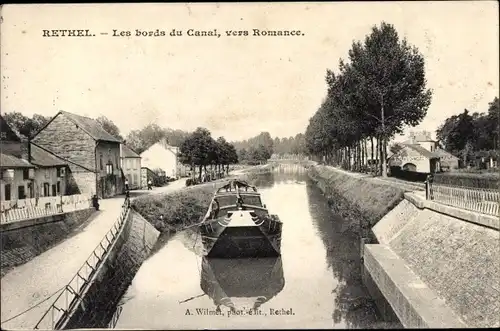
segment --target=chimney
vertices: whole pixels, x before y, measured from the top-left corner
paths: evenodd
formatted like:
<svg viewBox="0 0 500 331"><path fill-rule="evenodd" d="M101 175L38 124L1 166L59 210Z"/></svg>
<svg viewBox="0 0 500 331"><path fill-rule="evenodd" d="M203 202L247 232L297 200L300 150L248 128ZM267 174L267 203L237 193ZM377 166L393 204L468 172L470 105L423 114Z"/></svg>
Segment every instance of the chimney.
<svg viewBox="0 0 500 331"><path fill-rule="evenodd" d="M21 143L21 158L26 161L31 162L31 144L29 139L23 139Z"/></svg>

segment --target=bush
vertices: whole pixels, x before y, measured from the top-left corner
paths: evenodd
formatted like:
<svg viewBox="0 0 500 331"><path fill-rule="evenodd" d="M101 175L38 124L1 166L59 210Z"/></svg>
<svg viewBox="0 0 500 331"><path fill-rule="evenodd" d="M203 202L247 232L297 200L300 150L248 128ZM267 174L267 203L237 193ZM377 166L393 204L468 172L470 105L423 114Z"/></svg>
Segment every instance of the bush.
<svg viewBox="0 0 500 331"><path fill-rule="evenodd" d="M472 188L493 189L499 189L500 175L494 172L488 173L459 172L458 172L444 172L435 174L434 179L434 183L444 185L456 186Z"/></svg>

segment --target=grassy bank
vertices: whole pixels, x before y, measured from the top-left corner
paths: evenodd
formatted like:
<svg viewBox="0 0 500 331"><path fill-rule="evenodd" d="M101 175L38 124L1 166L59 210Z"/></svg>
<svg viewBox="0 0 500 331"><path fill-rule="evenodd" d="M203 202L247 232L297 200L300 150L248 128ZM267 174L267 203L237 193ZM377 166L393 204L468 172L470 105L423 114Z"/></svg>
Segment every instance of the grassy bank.
<svg viewBox="0 0 500 331"><path fill-rule="evenodd" d="M349 221L349 227L347 230L354 232L362 237L370 237L370 230L378 221L401 201L404 199L404 190L381 183L370 182L362 178L357 178L335 170L330 167L318 165L309 168L309 174L311 178L320 188L324 193L335 212L339 214L345 219Z"/></svg>
<svg viewBox="0 0 500 331"><path fill-rule="evenodd" d="M199 222L206 213L215 190L224 185L230 180L234 178L244 179L253 185L258 179L258 175L254 173L249 168L249 170L236 176L231 176L225 179L203 184L188 187L175 192L154 195L156 194L140 196L132 201L132 208L139 213L160 232L173 231L179 231Z"/></svg>
<svg viewBox="0 0 500 331"><path fill-rule="evenodd" d="M137 198L132 201L132 208L139 213L160 232L169 231L176 231L199 222L206 212L214 191L213 185L202 185L195 186L175 192L155 195L146 195Z"/></svg>

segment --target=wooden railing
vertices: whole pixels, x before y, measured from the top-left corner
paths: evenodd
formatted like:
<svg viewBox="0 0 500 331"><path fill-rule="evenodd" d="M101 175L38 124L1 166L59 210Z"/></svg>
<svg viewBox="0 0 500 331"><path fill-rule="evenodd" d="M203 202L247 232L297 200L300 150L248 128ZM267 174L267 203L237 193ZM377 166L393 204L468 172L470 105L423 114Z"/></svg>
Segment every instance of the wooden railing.
<svg viewBox="0 0 500 331"><path fill-rule="evenodd" d="M14 201L2 201L0 205L0 223L2 224L53 215L75 211L90 208L91 204L91 196L86 194L81 194L77 195L58 196L34 198L30 199L25 199Z"/></svg>
<svg viewBox="0 0 500 331"><path fill-rule="evenodd" d="M498 190L486 189L477 189L440 185L433 184L428 187L427 198L428 199L444 204L488 215L499 216L500 194Z"/></svg>
<svg viewBox="0 0 500 331"><path fill-rule="evenodd" d="M126 199L123 205L118 219L87 259L57 297L35 326L34 329L41 329L48 330L61 329L68 320L73 310L77 308L83 299L82 296L90 285L95 274L107 257L107 254L117 238L125 223L130 206L130 200Z"/></svg>

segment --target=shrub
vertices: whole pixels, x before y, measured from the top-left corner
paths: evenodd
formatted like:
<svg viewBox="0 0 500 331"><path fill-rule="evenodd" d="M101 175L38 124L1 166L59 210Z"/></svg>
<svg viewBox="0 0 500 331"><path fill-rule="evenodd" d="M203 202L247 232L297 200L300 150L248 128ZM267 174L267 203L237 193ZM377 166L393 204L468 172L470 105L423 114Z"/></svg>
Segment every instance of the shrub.
<svg viewBox="0 0 500 331"><path fill-rule="evenodd" d="M444 185L456 186L472 188L495 189L499 189L500 174L493 172L484 173L462 172L444 172L435 174L434 179L434 183Z"/></svg>

